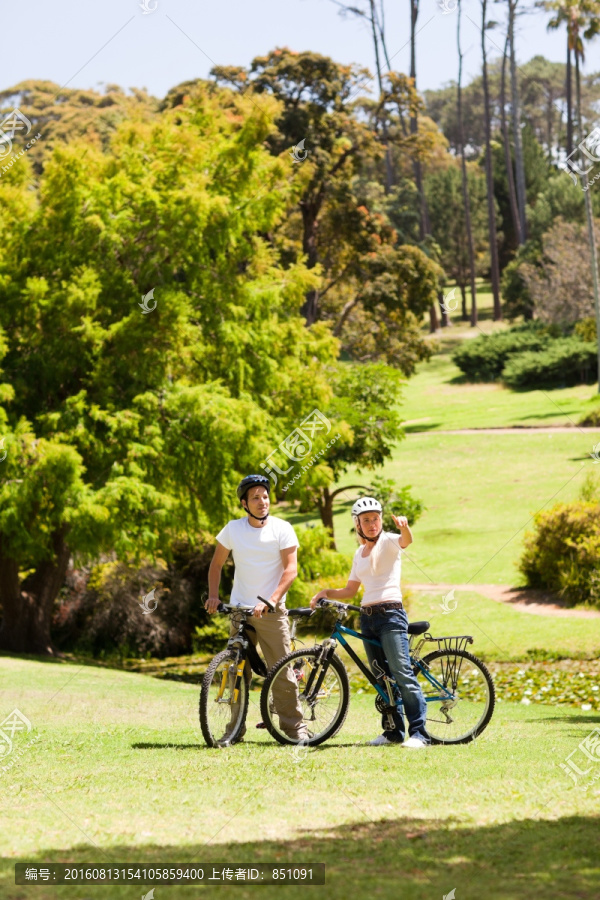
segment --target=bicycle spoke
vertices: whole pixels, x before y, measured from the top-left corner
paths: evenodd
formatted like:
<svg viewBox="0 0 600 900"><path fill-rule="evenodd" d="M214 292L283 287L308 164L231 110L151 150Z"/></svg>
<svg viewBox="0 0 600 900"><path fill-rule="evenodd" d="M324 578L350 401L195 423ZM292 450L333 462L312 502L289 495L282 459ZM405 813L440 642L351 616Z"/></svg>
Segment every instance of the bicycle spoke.
<svg viewBox="0 0 600 900"><path fill-rule="evenodd" d="M495 694L491 677L483 664L465 651L437 651L424 659L426 674L419 670L418 679L427 703L427 729L433 740L439 743L460 743L473 739L485 728L491 717L494 708Z"/></svg>

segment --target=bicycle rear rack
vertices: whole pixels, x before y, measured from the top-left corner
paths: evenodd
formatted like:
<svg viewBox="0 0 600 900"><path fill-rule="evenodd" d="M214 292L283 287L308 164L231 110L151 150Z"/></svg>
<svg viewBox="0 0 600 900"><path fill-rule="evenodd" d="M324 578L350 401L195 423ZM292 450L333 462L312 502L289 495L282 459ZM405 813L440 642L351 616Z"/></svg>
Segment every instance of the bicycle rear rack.
<svg viewBox="0 0 600 900"><path fill-rule="evenodd" d="M461 651L465 649L467 645L473 643L473 637L468 635L448 636L434 637L427 631L421 638L412 652L413 657L418 657L420 651L424 643L437 643L438 650L453 651Z"/></svg>

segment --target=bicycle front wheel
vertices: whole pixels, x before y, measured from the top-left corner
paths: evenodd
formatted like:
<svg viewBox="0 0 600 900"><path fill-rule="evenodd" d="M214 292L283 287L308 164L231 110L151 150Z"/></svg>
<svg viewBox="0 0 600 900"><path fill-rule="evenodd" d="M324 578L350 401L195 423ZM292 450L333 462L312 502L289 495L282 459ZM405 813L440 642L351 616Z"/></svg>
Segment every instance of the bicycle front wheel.
<svg viewBox="0 0 600 900"><path fill-rule="evenodd" d="M247 684L242 672L238 672L238 654L232 650L224 650L212 660L202 680L199 705L199 715L202 734L209 747L227 746L235 743L241 739L244 730L249 698Z"/></svg>
<svg viewBox="0 0 600 900"><path fill-rule="evenodd" d="M472 654L462 650L438 650L421 659L424 671L417 666L417 677L427 702L427 717L426 728L434 744L459 744L471 742L486 728L493 714L495 703L495 690L492 678L486 666Z"/></svg>
<svg viewBox="0 0 600 900"><path fill-rule="evenodd" d="M261 714L268 731L281 744L299 744L298 739L288 736L280 721L277 712L277 697L289 690L290 680L297 684L300 706L302 710L302 722L308 733L308 739L303 742L308 746L315 746L334 736L342 726L348 711L350 692L347 674L341 659L335 654L322 665L318 660L321 651L316 649L294 651L279 661L269 672L261 693Z"/></svg>

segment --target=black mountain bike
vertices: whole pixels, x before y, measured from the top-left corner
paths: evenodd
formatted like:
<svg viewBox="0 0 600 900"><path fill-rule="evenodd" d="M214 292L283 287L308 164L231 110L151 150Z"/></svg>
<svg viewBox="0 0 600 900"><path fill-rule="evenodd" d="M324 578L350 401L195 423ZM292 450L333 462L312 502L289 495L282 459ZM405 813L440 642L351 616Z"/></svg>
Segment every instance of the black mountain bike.
<svg viewBox="0 0 600 900"><path fill-rule="evenodd" d="M249 635L254 630L250 621L254 606L235 606L220 604L216 611L229 615L237 631L229 638L226 648L212 659L202 679L199 703L199 716L202 733L208 747L223 747L232 745L239 741L244 732L249 700L248 686L249 680L243 675L248 666L257 676L266 677L267 673L266 665ZM289 610L288 614L292 621L290 635L292 647L296 649L295 633L298 614L298 610ZM271 601L257 597L269 607L267 615L275 611L275 606ZM275 720L275 705L271 703L270 716Z"/></svg>

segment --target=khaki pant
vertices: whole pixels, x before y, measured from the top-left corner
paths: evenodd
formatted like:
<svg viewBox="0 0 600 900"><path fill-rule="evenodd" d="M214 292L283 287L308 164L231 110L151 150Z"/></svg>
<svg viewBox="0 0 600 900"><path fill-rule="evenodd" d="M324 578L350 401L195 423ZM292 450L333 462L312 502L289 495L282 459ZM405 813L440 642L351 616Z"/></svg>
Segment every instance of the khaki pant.
<svg viewBox="0 0 600 900"><path fill-rule="evenodd" d="M256 629L246 633L255 646L257 641L265 659L268 670L284 656L291 652L291 648L287 609L278 607L274 613L265 612L261 617L249 617L246 623ZM288 666L285 676L281 675L276 680L273 691L273 697L281 728L288 736L300 740L307 735L302 719L302 709L299 701L297 681ZM244 668L244 676L248 687L251 679L251 670L248 658ZM230 631L231 636L237 632L237 628L232 621Z"/></svg>

